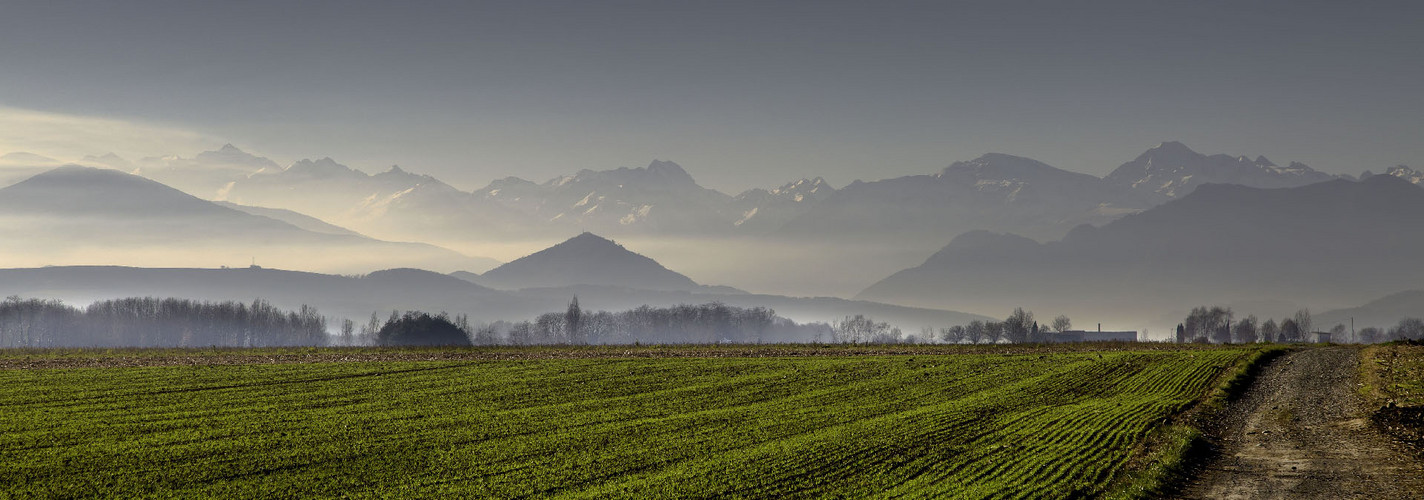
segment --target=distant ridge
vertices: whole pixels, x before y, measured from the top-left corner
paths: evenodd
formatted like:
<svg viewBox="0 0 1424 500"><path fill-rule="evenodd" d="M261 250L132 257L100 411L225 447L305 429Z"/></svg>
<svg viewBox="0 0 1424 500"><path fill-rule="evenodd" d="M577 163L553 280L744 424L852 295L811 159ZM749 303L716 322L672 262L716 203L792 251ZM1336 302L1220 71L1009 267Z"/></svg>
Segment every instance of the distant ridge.
<svg viewBox="0 0 1424 500"><path fill-rule="evenodd" d="M1204 184L1185 197L1099 227L1079 226L1060 241L1044 244L1016 236L975 233L962 234L919 266L898 272L865 289L857 298L898 304L978 310L990 303L1041 304L1051 308L1089 308L1119 317L1144 308L1178 308L1209 303L1287 298L1300 303L1359 303L1395 291L1416 288L1424 279L1418 249L1424 248L1424 188L1391 175L1377 175L1361 181L1336 180L1292 188L1266 189L1220 184Z"/></svg>
<svg viewBox="0 0 1424 500"><path fill-rule="evenodd" d="M1106 183L1124 191L1141 203L1155 204L1187 195L1200 186L1206 184L1232 184L1262 188L1296 187L1331 180L1338 177L1317 171L1301 163L1293 162L1282 168L1261 155L1253 159L1243 156L1235 157L1223 154L1205 155L1192 150L1180 142L1168 141L1146 151L1133 160L1120 166L1102 180Z"/></svg>
<svg viewBox="0 0 1424 500"><path fill-rule="evenodd" d="M325 225L315 232L278 219L286 218L303 225L316 226L324 223L281 211L268 212L275 217L253 214L207 201L152 180L115 170L71 165L52 169L0 190L0 217L8 222L0 227L0 258L12 264L26 262L38 265L88 264L97 261L109 263L182 265L244 263L259 255L266 264L292 268L310 264L329 272L358 272L396 265L428 267L442 270L483 268L490 260L470 257L429 244L380 241Z"/></svg>

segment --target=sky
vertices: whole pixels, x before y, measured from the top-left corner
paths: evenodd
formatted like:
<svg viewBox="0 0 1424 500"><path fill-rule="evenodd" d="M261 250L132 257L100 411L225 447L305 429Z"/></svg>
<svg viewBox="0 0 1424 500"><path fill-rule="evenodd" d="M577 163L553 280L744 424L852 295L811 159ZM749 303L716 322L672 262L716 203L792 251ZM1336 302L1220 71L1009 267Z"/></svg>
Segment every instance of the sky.
<svg viewBox="0 0 1424 500"><path fill-rule="evenodd" d="M125 156L192 155L229 142L282 163L326 156L372 173L396 164L470 190L511 174L538 181L583 169L643 166L655 158L678 162L704 185L731 193L821 175L833 184L930 172L992 151L1031 157L1055 166L1100 176L1163 140L1178 140L1201 152L1268 157L1280 164L1297 160L1334 174L1399 165L1424 166L1424 57L1424 2L1019 2L767 2L550 2L18 1L0 6L0 154L20 150L70 158L113 151Z"/></svg>

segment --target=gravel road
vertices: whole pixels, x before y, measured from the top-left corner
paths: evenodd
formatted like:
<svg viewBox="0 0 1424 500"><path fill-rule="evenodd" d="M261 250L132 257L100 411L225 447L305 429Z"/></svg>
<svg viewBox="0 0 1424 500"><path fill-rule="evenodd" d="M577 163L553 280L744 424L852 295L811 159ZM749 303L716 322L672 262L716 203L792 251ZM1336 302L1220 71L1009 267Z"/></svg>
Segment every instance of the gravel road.
<svg viewBox="0 0 1424 500"><path fill-rule="evenodd" d="M1206 430L1213 439L1217 454L1196 471L1196 478L1184 487L1182 498L1223 499L1271 499L1424 498L1424 467L1413 452L1380 434L1368 424L1367 413L1355 389L1359 349L1348 347L1310 348L1285 355L1266 367L1254 385L1225 411L1216 428Z"/></svg>

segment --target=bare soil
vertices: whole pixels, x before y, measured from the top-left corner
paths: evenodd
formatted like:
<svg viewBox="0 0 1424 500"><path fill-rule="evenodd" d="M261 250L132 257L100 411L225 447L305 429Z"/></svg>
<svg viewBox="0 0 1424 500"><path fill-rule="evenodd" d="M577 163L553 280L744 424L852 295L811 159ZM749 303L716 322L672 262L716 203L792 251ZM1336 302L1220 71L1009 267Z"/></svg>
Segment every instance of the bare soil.
<svg viewBox="0 0 1424 500"><path fill-rule="evenodd" d="M1359 349L1350 347L1326 347L1296 351L1274 360L1240 399L1230 405L1207 431L1214 453L1194 471L1195 479L1184 486L1181 498L1224 499L1273 499L1424 498L1424 467L1416 450L1379 432L1370 422L1371 413L1357 392Z"/></svg>

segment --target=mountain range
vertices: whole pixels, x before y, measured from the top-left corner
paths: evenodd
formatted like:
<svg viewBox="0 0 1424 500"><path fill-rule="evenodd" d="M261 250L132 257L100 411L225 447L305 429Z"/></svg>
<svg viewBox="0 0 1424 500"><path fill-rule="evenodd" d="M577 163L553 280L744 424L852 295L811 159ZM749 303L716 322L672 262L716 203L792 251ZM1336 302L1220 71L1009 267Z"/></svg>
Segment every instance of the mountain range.
<svg viewBox="0 0 1424 500"><path fill-rule="evenodd" d="M1186 196L1098 227L1083 224L1058 241L1042 244L1023 237L982 231L962 234L922 264L894 274L865 289L856 298L910 305L952 307L970 310L1011 303L1048 311L1081 311L1090 316L1147 316L1154 311L1198 305L1281 298L1312 304L1350 304L1417 286L1424 274L1417 249L1424 248L1424 188L1394 176L1378 175L1359 181L1340 179L1293 188L1266 189L1224 184L1203 184Z"/></svg>
<svg viewBox="0 0 1424 500"><path fill-rule="evenodd" d="M237 164L258 169L237 177L218 191L219 199L247 205L288 208L380 238L425 241L459 248L470 241L544 240L569 232L590 231L611 236L664 237L769 237L795 241L854 238L890 238L930 250L963 231L982 230L1013 233L1045 241L1062 237L1071 228L1084 223L1101 224L1191 193L1202 184L1225 183L1264 188L1294 187L1337 178L1296 162L1281 168L1266 158L1200 154L1177 142L1164 142L1116 168L1104 179L1068 171L1032 159L995 153L952 164L937 173L857 182L838 190L820 178L795 180L775 189L752 189L733 196L702 187L685 169L673 162L655 160L646 167L580 171L540 182L509 176L472 191L462 191L431 176L413 174L397 168L371 176L328 159L299 161L282 170L228 146L213 154L199 154L199 164Z"/></svg>
<svg viewBox="0 0 1424 500"><path fill-rule="evenodd" d="M433 177L394 168L372 175L325 158L297 161L283 169L271 160L229 145L188 158L173 156L127 161L112 154L84 159L86 163L129 171L164 183L204 199L225 201L241 205L287 209L379 238L444 244L469 241L542 240L580 230L613 236L704 237L742 236L834 240L850 235L863 238L892 237L929 249L964 231L981 230L1011 233L1042 240L1058 239L1082 223L1101 224L1188 194L1202 184L1223 183L1265 188L1294 187L1336 178L1297 162L1281 168L1266 158L1200 154L1177 142L1164 142L1116 168L1104 178L1066 171L1032 159L995 153L951 164L938 173L855 182L839 191L820 178L795 180L775 189L752 189L733 196L702 187L680 165L657 159L645 167L582 171L539 182L509 176L472 191L463 191ZM1419 180L1419 173L1397 166L1387 174Z"/></svg>
<svg viewBox="0 0 1424 500"><path fill-rule="evenodd" d="M1359 255L1400 267L1399 257L1362 243L1337 249L1339 240L1396 242L1386 229L1366 234L1339 219L1371 220L1369 227L1419 228L1406 216L1419 208L1412 197L1380 186L1418 186L1424 175L1404 165L1362 174L1360 183L1292 162L1282 167L1263 157L1200 154L1178 142L1163 142L1100 178L1061 169L1033 159L995 153L952 164L935 173L852 183L838 190L820 178L799 179L776 188L748 190L733 196L700 186L684 168L670 161L655 160L646 167L585 170L539 182L509 176L469 192L396 166L372 175L327 158L297 161L286 167L230 145L189 158L170 156L129 161L112 154L86 157L82 162L109 170L64 167L0 190L0 216L9 221L0 247L10 263L61 264L116 262L136 265L197 266L257 259L266 265L349 273L399 266L461 272L457 277L517 294L581 287L704 294L751 295L732 288L707 288L688 276L716 276L719 283L786 295L843 295L913 305L998 312L1013 303L1043 303L1092 311L1139 304L1140 297L1217 302L1204 293L1229 287L1241 302L1257 298L1344 305L1409 288L1390 276L1316 291L1322 268L1358 271L1348 266L1309 264ZM506 245L509 259L580 232L595 232L637 245L688 274L636 264L647 276L621 271L610 259L599 268L560 267L557 259L520 259L496 270L497 261L463 256L445 247L476 254L484 243ZM548 255L608 252L634 264L638 259L612 250L613 242L589 233L547 250ZM0 170L10 173L53 169L58 160L15 152L0 157ZM187 193L122 176L116 169L171 183ZM1236 276L1253 276L1245 286L1234 288ZM68 191L53 196L48 191L62 184Z"/></svg>
<svg viewBox="0 0 1424 500"><path fill-rule="evenodd" d="M71 165L53 169L0 190L0 245L0 252L10 264L58 265L113 261L171 265L243 264L260 257L264 264L287 266L314 266L335 272L358 272L376 266L405 265L447 270L487 268L498 262L463 255L428 244L384 242L290 212L249 207L224 206L193 196L148 179L114 170Z"/></svg>

